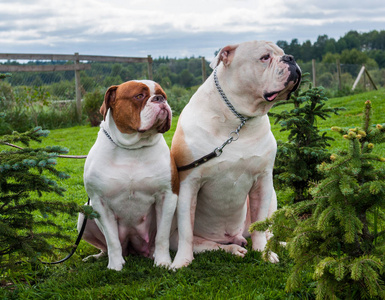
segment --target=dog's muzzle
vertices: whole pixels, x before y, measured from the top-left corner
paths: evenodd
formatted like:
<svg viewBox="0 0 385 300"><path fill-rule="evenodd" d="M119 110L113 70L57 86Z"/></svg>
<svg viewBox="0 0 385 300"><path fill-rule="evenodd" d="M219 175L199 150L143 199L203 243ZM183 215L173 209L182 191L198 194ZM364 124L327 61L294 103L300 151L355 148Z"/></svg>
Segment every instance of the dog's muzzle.
<svg viewBox="0 0 385 300"><path fill-rule="evenodd" d="M295 82L295 84L290 93L291 93L298 89L299 86L301 81L302 74L301 70L292 55L284 55L283 57L282 55L281 61L288 64L289 68L289 77L287 81L287 85L290 82Z"/></svg>
<svg viewBox="0 0 385 300"><path fill-rule="evenodd" d="M288 65L289 75L287 80L285 84L285 89L279 91L275 91L263 94L266 101L271 102L275 100L279 95L281 93L285 91L289 91L287 95L286 100L290 99L292 93L297 90L299 86L301 81L302 73L293 56L291 55L283 55L280 61L287 64ZM295 84L291 87L289 85L291 84Z"/></svg>

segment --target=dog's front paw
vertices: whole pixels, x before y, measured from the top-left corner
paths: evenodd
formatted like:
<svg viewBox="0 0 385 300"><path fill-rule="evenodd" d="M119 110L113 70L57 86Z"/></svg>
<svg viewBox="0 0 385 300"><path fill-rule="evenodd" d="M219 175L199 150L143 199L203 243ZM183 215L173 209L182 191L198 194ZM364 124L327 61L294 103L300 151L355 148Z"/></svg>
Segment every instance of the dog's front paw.
<svg viewBox="0 0 385 300"><path fill-rule="evenodd" d="M271 262L272 263L277 263L279 262L279 258L277 254L271 251L268 251L267 254L264 250L262 257L263 255L264 260L267 261Z"/></svg>
<svg viewBox="0 0 385 300"><path fill-rule="evenodd" d="M125 263L125 261L123 257L112 260L110 258L107 268L113 270L120 271L122 270Z"/></svg>
<svg viewBox="0 0 385 300"><path fill-rule="evenodd" d="M186 267L192 262L193 258L193 256L192 255L186 256L179 255L177 254L170 268L174 270L184 267Z"/></svg>
<svg viewBox="0 0 385 300"><path fill-rule="evenodd" d="M184 259L186 260L179 261L175 261L172 263L170 268L173 270L179 269L183 267L187 267L192 261L193 260Z"/></svg>
<svg viewBox="0 0 385 300"><path fill-rule="evenodd" d="M159 257L161 258L155 257L154 261L154 265L158 267L166 267L166 268L170 267L171 263L171 258L170 256L168 256L163 257Z"/></svg>
<svg viewBox="0 0 385 300"><path fill-rule="evenodd" d="M237 256L243 257L247 254L247 250L244 248L238 245L234 244L230 244L228 245L224 245L223 248L225 251L233 254Z"/></svg>

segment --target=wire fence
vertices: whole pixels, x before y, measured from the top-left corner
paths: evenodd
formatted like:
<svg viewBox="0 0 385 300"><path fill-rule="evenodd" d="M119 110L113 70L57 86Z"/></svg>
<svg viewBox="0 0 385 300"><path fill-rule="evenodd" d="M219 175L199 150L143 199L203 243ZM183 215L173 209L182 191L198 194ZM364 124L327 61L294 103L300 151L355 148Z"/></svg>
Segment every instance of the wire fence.
<svg viewBox="0 0 385 300"><path fill-rule="evenodd" d="M147 63L112 63L88 62L89 69L80 71L80 84L81 98L87 93L99 89L106 90L109 86L133 79L149 79L148 68ZM49 94L50 100L57 101L72 101L76 99L75 74L74 70L68 70L64 71L26 72L12 72L12 76L3 80L3 82L10 84L13 90L16 94L27 87L44 87ZM340 75L338 72L337 64L316 63L314 69L312 62L300 63L301 71L310 73L316 86L321 86L331 90L346 89L351 89L361 69L362 65L344 64L340 64ZM183 79L181 74L179 79L172 78L176 72L181 72L182 67L176 68L174 59L153 65L154 80L158 82L165 88L169 88L177 81L180 86L187 85L191 86L201 84L211 71L209 68L203 70L199 67L190 72L191 74ZM378 88L385 86L385 69L380 69L368 66L366 68ZM363 90L373 89L373 87L364 75L359 83L357 88ZM64 65L69 63L65 61L48 62L46 61L34 61L33 64L49 65L47 64ZM197 64L201 64L201 58L191 58L186 61L186 68L193 63Z"/></svg>
<svg viewBox="0 0 385 300"><path fill-rule="evenodd" d="M363 65L355 64L321 63L317 62L313 65L312 61L300 64L302 71L310 73L314 83L315 81L315 86L322 86L327 89L335 91L342 89L347 91L352 90L354 82L355 82ZM385 87L385 69L380 69L377 67L369 66L365 66L366 71L369 73L377 88ZM362 90L370 90L374 88L365 72L358 82L357 89ZM340 71L337 69L340 68Z"/></svg>

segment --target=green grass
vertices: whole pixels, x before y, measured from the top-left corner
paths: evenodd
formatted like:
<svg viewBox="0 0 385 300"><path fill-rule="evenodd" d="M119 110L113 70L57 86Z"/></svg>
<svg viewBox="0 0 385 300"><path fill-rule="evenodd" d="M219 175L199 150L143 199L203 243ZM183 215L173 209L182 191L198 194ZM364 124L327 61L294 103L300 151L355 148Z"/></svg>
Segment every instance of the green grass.
<svg viewBox="0 0 385 300"><path fill-rule="evenodd" d="M289 294L284 291L286 279L292 263L285 252L280 254L281 262L277 264L271 264L263 261L260 254L251 251L242 259L220 251L198 254L190 266L175 272L153 266L152 260L140 257L130 256L126 258L126 265L121 272L107 270L107 258L85 262L80 260L86 256L97 253L97 249L82 241L75 255L68 261L59 265L24 265L15 270L2 270L4 275L0 277L0 299L180 299L313 299L314 283L308 274L303 274L304 286L298 292ZM345 107L347 110L325 121L319 122L319 129L329 131L331 126L360 126L362 122L362 113L364 102L368 99L372 100L374 110L373 122L384 123L385 99L385 89L342 98L331 99L328 104L334 107ZM87 125L65 129L52 130L48 138L44 139L42 145L61 145L69 148L71 155L86 155L94 142L99 128L92 128ZM62 201L75 201L81 205L88 200L83 185L83 170L84 160L66 159L59 159L57 169L69 173L71 178L58 183L68 189ZM77 234L76 227L76 218L63 217L56 219L75 240ZM330 136L336 139L332 144L332 149L344 147L345 141L337 134L330 132ZM272 125L272 130L277 139L285 140L286 133L280 132L280 125ZM169 145L178 120L174 117L172 129L164 135ZM291 109L283 106L272 109Z"/></svg>
<svg viewBox="0 0 385 300"><path fill-rule="evenodd" d="M384 123L385 121L384 115L385 107L385 89L380 90L338 98L329 99L329 101L325 104L330 107L344 107L346 111L340 111L338 115L333 115L326 120L320 120L317 125L321 131L330 131L331 126L348 127L356 127L362 125L364 104L367 99L372 101L373 112L372 119L374 123ZM272 130L277 140L280 139L285 140L287 134L280 132L280 125L278 124L274 125L272 121ZM273 107L271 111L276 112L276 113L285 110L289 110L293 108L288 105L282 105L277 107ZM338 146L340 144L339 140L340 135L331 131L330 137L339 138L334 145Z"/></svg>

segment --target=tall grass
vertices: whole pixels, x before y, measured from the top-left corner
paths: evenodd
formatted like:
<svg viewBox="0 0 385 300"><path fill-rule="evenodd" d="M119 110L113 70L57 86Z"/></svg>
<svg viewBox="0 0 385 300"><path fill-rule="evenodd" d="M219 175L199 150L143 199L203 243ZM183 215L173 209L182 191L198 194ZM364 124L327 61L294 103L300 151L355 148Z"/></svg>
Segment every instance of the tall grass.
<svg viewBox="0 0 385 300"><path fill-rule="evenodd" d="M190 266L175 272L153 266L152 260L140 257L130 256L126 258L126 264L122 272L107 270L107 258L82 262L83 257L99 252L83 240L73 258L63 264L53 266L37 264L20 265L17 270L2 270L0 295L0 299L180 299L313 299L314 282L307 273L303 274L304 288L289 294L283 291L292 263L285 252L280 253L281 262L277 264L264 263L259 253L251 251L250 245L248 254L242 259L220 251L198 254ZM329 131L331 126L361 126L362 110L365 100L371 100L374 108L373 122L385 123L385 89L353 96L331 99L328 106L347 108L339 115L318 123L320 128L337 139L332 143L331 149L341 148L340 138ZM72 155L86 155L96 139L99 127L79 126L71 128L52 130L50 136L43 141L43 145L59 145L68 147ZM84 160L68 159L59 159L57 169L71 174L71 178L58 183L68 189L62 201L73 200L80 204L85 203L87 199L83 184L83 172ZM67 231L76 238L76 219L67 219L59 218L54 221L62 223ZM280 126L272 121L272 130L277 139L285 140L286 132L280 132ZM165 134L166 141L170 145L178 117L174 117L171 130ZM284 196L284 191L278 191L279 199ZM290 109L283 106L272 109ZM379 152L385 154L385 149L378 149ZM46 260L56 260L53 257Z"/></svg>

